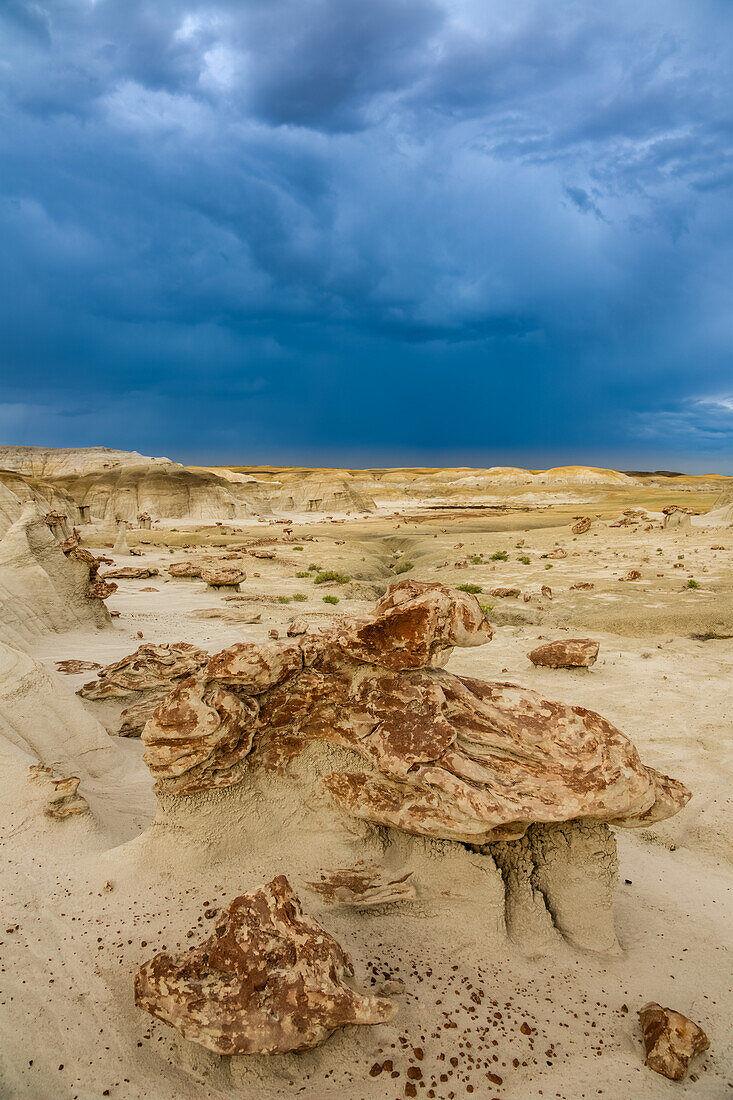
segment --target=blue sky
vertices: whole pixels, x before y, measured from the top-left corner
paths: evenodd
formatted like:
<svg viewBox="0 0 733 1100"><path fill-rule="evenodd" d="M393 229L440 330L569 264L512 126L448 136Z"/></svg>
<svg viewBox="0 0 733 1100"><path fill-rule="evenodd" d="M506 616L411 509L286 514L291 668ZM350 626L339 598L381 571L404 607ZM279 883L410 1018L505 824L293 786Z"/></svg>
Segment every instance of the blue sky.
<svg viewBox="0 0 733 1100"><path fill-rule="evenodd" d="M733 471L733 3L721 0L311 0L1 0L0 9L0 332L2 343L0 440L63 446L103 444L190 460L343 464L605 464L621 467Z"/></svg>

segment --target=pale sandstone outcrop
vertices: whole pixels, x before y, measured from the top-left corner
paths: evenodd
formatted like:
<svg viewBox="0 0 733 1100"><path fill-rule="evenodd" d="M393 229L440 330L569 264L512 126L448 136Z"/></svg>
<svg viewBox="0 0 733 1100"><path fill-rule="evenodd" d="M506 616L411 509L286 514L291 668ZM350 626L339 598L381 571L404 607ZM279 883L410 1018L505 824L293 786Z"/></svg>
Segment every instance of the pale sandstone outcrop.
<svg viewBox="0 0 733 1100"><path fill-rule="evenodd" d="M159 954L143 965L135 977L135 1004L175 1028L186 1038L218 1054L268 1054L308 1050L326 1039L339 1027L356 1024L375 1024L390 1021L397 1007L388 999L352 989L344 980L354 974L350 958L336 940L304 912L286 877L279 876L266 885L234 899L217 920L211 937L182 955Z"/></svg>
<svg viewBox="0 0 733 1100"><path fill-rule="evenodd" d="M545 643L535 648L527 654L528 659L535 665L539 665L558 668L591 667L596 661L599 650L599 644L591 639L568 639Z"/></svg>
<svg viewBox="0 0 733 1100"><path fill-rule="evenodd" d="M171 685L175 681L191 675L206 663L209 654L194 645L183 642L158 645L149 642L142 645L133 653L99 670L97 679L82 686L76 694L89 699L102 699L128 696L134 693Z"/></svg>
<svg viewBox="0 0 733 1100"><path fill-rule="evenodd" d="M103 626L109 623L109 615L93 585L98 566L96 557L77 546L65 554L35 505L29 502L23 506L19 516L0 540L0 637L12 644L22 645L45 631L61 631L88 626Z"/></svg>
<svg viewBox="0 0 733 1100"><path fill-rule="evenodd" d="M671 1080L682 1080L686 1074L691 1058L709 1049L709 1040L704 1031L687 1017L669 1008L664 1008L656 1002L649 1002L639 1012L646 1055L646 1066Z"/></svg>
<svg viewBox="0 0 733 1100"><path fill-rule="evenodd" d="M549 701L517 685L485 682L451 675L440 668L453 646L483 644L492 632L476 599L441 585L408 581L392 585L370 619L344 621L321 634L269 645L240 644L212 657L205 669L178 685L143 730L144 758L155 778L157 792L179 795L240 782L248 767L281 769L310 743L328 741L353 751L365 770L344 770L328 773L322 781L334 804L347 814L414 834L477 844L523 836L531 822L563 822L583 818L627 826L646 825L676 813L691 797L683 785L644 766L626 736L593 711ZM258 748L251 763L245 758L254 744Z"/></svg>

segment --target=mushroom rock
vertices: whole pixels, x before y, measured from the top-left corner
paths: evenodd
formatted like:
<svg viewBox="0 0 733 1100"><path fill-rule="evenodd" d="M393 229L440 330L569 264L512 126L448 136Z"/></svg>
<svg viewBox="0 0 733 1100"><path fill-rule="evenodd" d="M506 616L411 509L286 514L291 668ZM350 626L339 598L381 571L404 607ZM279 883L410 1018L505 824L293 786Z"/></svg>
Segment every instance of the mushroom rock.
<svg viewBox="0 0 733 1100"><path fill-rule="evenodd" d="M148 530L151 529L152 523L152 518L148 512L140 512L137 517L138 526L142 529Z"/></svg>
<svg viewBox="0 0 733 1100"><path fill-rule="evenodd" d="M172 563L167 570L170 576L175 577L200 578L202 573L202 566L191 561L180 562Z"/></svg>
<svg viewBox="0 0 733 1100"><path fill-rule="evenodd" d="M285 876L278 876L266 885L234 899L216 922L212 935L201 944L180 955L158 954L142 966L135 977L135 1005L176 1028L184 1037L219 1055L281 1053L308 1050L329 1037L336 1029L346 1025L383 1023L392 1019L397 1008L391 1000L352 989L344 980L355 973L349 956L330 934L306 914Z"/></svg>
<svg viewBox="0 0 733 1100"><path fill-rule="evenodd" d="M153 567L133 566L119 567L107 571L103 575L103 580L120 579L146 579L159 575L159 570Z"/></svg>
<svg viewBox="0 0 733 1100"><path fill-rule="evenodd" d="M667 818L684 806L691 795L683 785L644 765L627 737L596 712L551 701L520 686L455 676L437 666L452 645L479 645L492 635L476 598L441 585L407 581L392 585L370 619L352 620L290 642L238 645L214 656L200 673L181 684L157 710L142 734L158 792L176 794L239 782L249 769L281 770L307 746L327 741L351 752L346 767L325 775L322 782L334 805L345 814L415 835L478 845L521 837L532 823L558 823L587 819L631 827ZM256 748L250 761L243 760L247 744ZM230 769L233 750L239 766ZM246 704L238 712L232 699Z"/></svg>
<svg viewBox="0 0 733 1100"><path fill-rule="evenodd" d="M547 643L537 647L527 654L528 659L535 665L558 668L590 667L596 662L600 644L590 639L567 639Z"/></svg>
<svg viewBox="0 0 733 1100"><path fill-rule="evenodd" d="M246 579L246 574L238 569L227 567L203 567L201 571L201 576L204 581L209 587L216 588L231 587L238 591L239 584Z"/></svg>
<svg viewBox="0 0 733 1100"><path fill-rule="evenodd" d="M674 528L691 529L691 515L685 510L674 507L671 511L665 511L663 525L664 529Z"/></svg>
<svg viewBox="0 0 733 1100"><path fill-rule="evenodd" d="M709 1038L699 1026L682 1014L653 1002L649 1002L640 1010L639 1015L646 1055L646 1066L671 1080L681 1080L686 1075L689 1063L692 1057L709 1049Z"/></svg>
<svg viewBox="0 0 733 1100"><path fill-rule="evenodd" d="M183 642L158 645L149 642L142 645L133 653L99 670L98 679L84 685L76 693L82 697L94 700L127 696L134 693L165 686L190 675L207 662L208 654L196 646Z"/></svg>
<svg viewBox="0 0 733 1100"><path fill-rule="evenodd" d="M573 534L578 535L583 534L590 530L591 524L591 518L587 516L580 518L571 528Z"/></svg>

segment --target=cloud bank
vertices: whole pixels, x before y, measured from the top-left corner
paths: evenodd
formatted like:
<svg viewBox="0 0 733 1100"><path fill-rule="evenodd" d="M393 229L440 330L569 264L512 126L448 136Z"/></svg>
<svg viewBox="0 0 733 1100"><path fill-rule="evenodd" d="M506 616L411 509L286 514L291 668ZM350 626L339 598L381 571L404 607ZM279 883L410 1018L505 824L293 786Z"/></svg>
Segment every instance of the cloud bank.
<svg viewBox="0 0 733 1100"><path fill-rule="evenodd" d="M608 0L607 4L451 0L7 0L0 8L0 208L3 362L0 432L9 441L66 445L102 443L189 458L288 461L589 461L732 466L731 272L733 159L731 95L733 8L724 0Z"/></svg>

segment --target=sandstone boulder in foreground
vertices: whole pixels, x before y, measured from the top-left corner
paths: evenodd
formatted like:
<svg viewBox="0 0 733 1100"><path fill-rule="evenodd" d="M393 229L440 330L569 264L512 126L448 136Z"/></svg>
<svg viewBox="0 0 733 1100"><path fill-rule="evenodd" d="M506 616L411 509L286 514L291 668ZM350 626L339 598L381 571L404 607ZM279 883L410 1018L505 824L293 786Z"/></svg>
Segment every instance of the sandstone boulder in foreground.
<svg viewBox="0 0 733 1100"><path fill-rule="evenodd" d="M184 1037L217 1054L269 1054L308 1050L326 1039L339 1027L354 1024L374 1024L389 1021L397 1009L391 1000L352 989L344 980L354 973L350 958L334 938L304 912L286 877L278 876L265 886L234 899L218 920L209 939L181 955L159 954L142 966L135 977L135 1004L177 1029Z"/></svg>
<svg viewBox="0 0 733 1100"><path fill-rule="evenodd" d="M333 805L348 815L421 836L480 844L522 837L531 823L560 823L584 818L625 826L647 825L675 814L691 796L682 784L644 765L627 737L596 712L551 701L518 685L486 682L450 674L442 668L454 645L475 646L491 639L491 629L475 597L437 583L406 581L393 584L368 618L342 621L323 631L280 642L240 643L212 657L204 669L179 683L143 728L144 758L155 778L157 793L182 796L206 789L237 785L258 768L280 772L305 749L327 741L352 752L340 769L321 779Z"/></svg>
<svg viewBox="0 0 733 1100"><path fill-rule="evenodd" d="M646 1063L649 1068L671 1080L680 1080L686 1075L689 1063L692 1057L708 1049L709 1041L704 1031L687 1017L669 1008L664 1008L656 1002L650 1002L641 1009L639 1014L646 1054Z"/></svg>
<svg viewBox="0 0 733 1100"><path fill-rule="evenodd" d="M550 642L537 647L527 654L528 659L536 666L545 666L555 668L591 667L596 662L600 644L590 639L568 639Z"/></svg>

